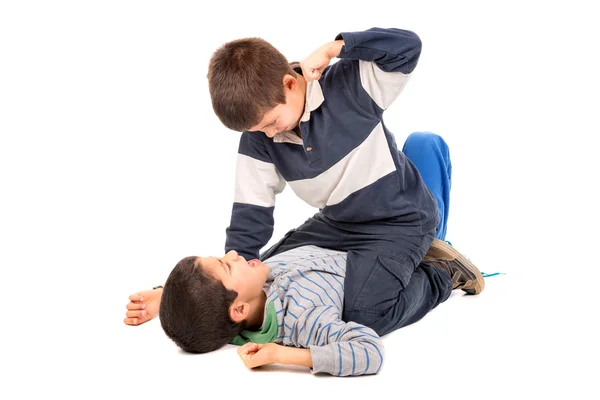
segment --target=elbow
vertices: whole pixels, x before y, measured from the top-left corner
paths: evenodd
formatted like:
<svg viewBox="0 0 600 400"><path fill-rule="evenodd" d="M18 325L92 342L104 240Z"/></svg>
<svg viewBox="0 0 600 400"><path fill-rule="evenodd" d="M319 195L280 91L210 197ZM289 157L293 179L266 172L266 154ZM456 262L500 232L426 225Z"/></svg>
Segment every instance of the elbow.
<svg viewBox="0 0 600 400"><path fill-rule="evenodd" d="M409 49L410 49L407 53L408 59L413 61L416 65L422 49L422 42L420 37L414 32L408 30L408 36L410 44L409 45Z"/></svg>
<svg viewBox="0 0 600 400"><path fill-rule="evenodd" d="M420 52L420 51L422 47L422 43L421 39L416 33L411 31L411 37L413 42L413 46L415 50Z"/></svg>

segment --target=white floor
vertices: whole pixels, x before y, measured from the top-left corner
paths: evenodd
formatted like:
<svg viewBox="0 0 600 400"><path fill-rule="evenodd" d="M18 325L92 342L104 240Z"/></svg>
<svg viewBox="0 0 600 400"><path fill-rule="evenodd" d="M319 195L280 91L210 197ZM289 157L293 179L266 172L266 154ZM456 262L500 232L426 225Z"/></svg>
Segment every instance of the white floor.
<svg viewBox="0 0 600 400"><path fill-rule="evenodd" d="M299 398L361 398L444 399L599 398L598 287L600 276L597 190L599 175L597 148L599 75L597 15L585 1L547 2L506 0L493 6L485 2L382 1L357 7L347 2L294 3L275 1L221 2L209 13L202 2L90 1L0 2L0 364L0 399L72 398L76 399ZM225 129L213 114L205 80L210 54L226 40L262 35L292 60L299 60L341 32L367 29L374 26L412 29L420 35L424 49L410 84L383 117L400 144L411 131L433 131L443 136L451 147L453 181L447 238L486 272L507 272L489 279L482 295L470 298L457 293L422 320L385 337L386 362L379 376L359 378L316 377L301 369L246 370L232 347L207 355L186 355L166 339L157 320L135 328L122 324L128 294L162 283L177 261L187 255L221 255L233 199L235 163L239 134ZM314 213L286 188L277 201L273 242Z"/></svg>
<svg viewBox="0 0 600 400"><path fill-rule="evenodd" d="M232 345L207 355L192 355L181 352L164 334L157 319L138 327L126 326L120 322L124 312L123 298L107 287L106 309L98 313L91 310L90 315L74 315L75 323L56 324L51 322L42 324L33 332L23 332L29 345L13 347L9 374L21 371L9 384L23 394L53 393L70 398L137 398L146 399L215 397L261 399L267 396L280 396L293 399L322 398L329 396L353 398L390 395L408 398L453 398L476 397L491 399L520 398L596 398L597 359L593 352L595 338L590 331L578 331L584 327L561 312L554 313L545 300L528 297L527 288L534 283L519 273L487 278L486 290L479 296L466 296L457 291L444 303L420 321L385 337L386 361L379 375L355 378L341 378L311 375L307 369L271 366L256 370L246 370ZM36 348L35 343L43 343L43 348ZM99 293L88 293L93 298Z"/></svg>

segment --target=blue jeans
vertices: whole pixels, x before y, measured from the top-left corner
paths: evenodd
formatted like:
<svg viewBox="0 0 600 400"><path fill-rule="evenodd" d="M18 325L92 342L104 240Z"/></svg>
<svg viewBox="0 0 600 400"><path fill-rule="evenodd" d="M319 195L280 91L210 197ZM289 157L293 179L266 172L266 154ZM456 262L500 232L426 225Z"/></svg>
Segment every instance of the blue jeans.
<svg viewBox="0 0 600 400"><path fill-rule="evenodd" d="M452 289L451 278L446 271L421 263L435 236L443 240L445 236L451 178L451 166L448 146L440 136L430 133L412 133L403 146L403 152L420 172L425 184L437 201L440 219L437 229L427 232L401 222L401 218L391 218L358 224L330 220L319 212L299 227L291 230L277 243L260 256L261 260L300 246L313 245L347 252L346 277L344 287L344 308L342 318L346 321L354 321L374 329L380 336L417 321L450 296Z"/></svg>

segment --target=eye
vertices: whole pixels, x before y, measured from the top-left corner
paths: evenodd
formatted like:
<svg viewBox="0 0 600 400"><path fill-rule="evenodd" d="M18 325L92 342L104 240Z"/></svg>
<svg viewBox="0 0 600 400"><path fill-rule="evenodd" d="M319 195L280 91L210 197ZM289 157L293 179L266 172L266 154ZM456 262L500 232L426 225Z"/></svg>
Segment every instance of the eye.
<svg viewBox="0 0 600 400"><path fill-rule="evenodd" d="M224 262L221 260L219 260L219 261L224 268L229 271L231 270L229 269L231 269L229 264L225 262Z"/></svg>

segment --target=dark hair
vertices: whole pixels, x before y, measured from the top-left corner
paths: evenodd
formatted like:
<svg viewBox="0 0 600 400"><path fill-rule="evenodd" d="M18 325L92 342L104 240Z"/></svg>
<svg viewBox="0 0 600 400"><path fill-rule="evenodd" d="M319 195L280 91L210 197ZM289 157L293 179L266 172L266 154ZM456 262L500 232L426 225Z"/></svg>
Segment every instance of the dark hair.
<svg viewBox="0 0 600 400"><path fill-rule="evenodd" d="M222 283L208 273L200 266L195 265L197 257L192 256L180 260L170 274L164 286L159 312L160 322L165 333L184 351L194 353L204 353L216 350L229 342L245 328L245 322L237 323L231 320L229 316L229 308L237 296L237 292L226 289Z"/></svg>
<svg viewBox="0 0 600 400"><path fill-rule="evenodd" d="M286 100L283 85L283 78L286 74L296 76L284 55L268 42L260 38L247 38L231 41L221 46L211 57L208 70L209 90L214 111L224 125L231 130L240 131L246 130L259 123L266 112L280 104L285 104Z"/></svg>

